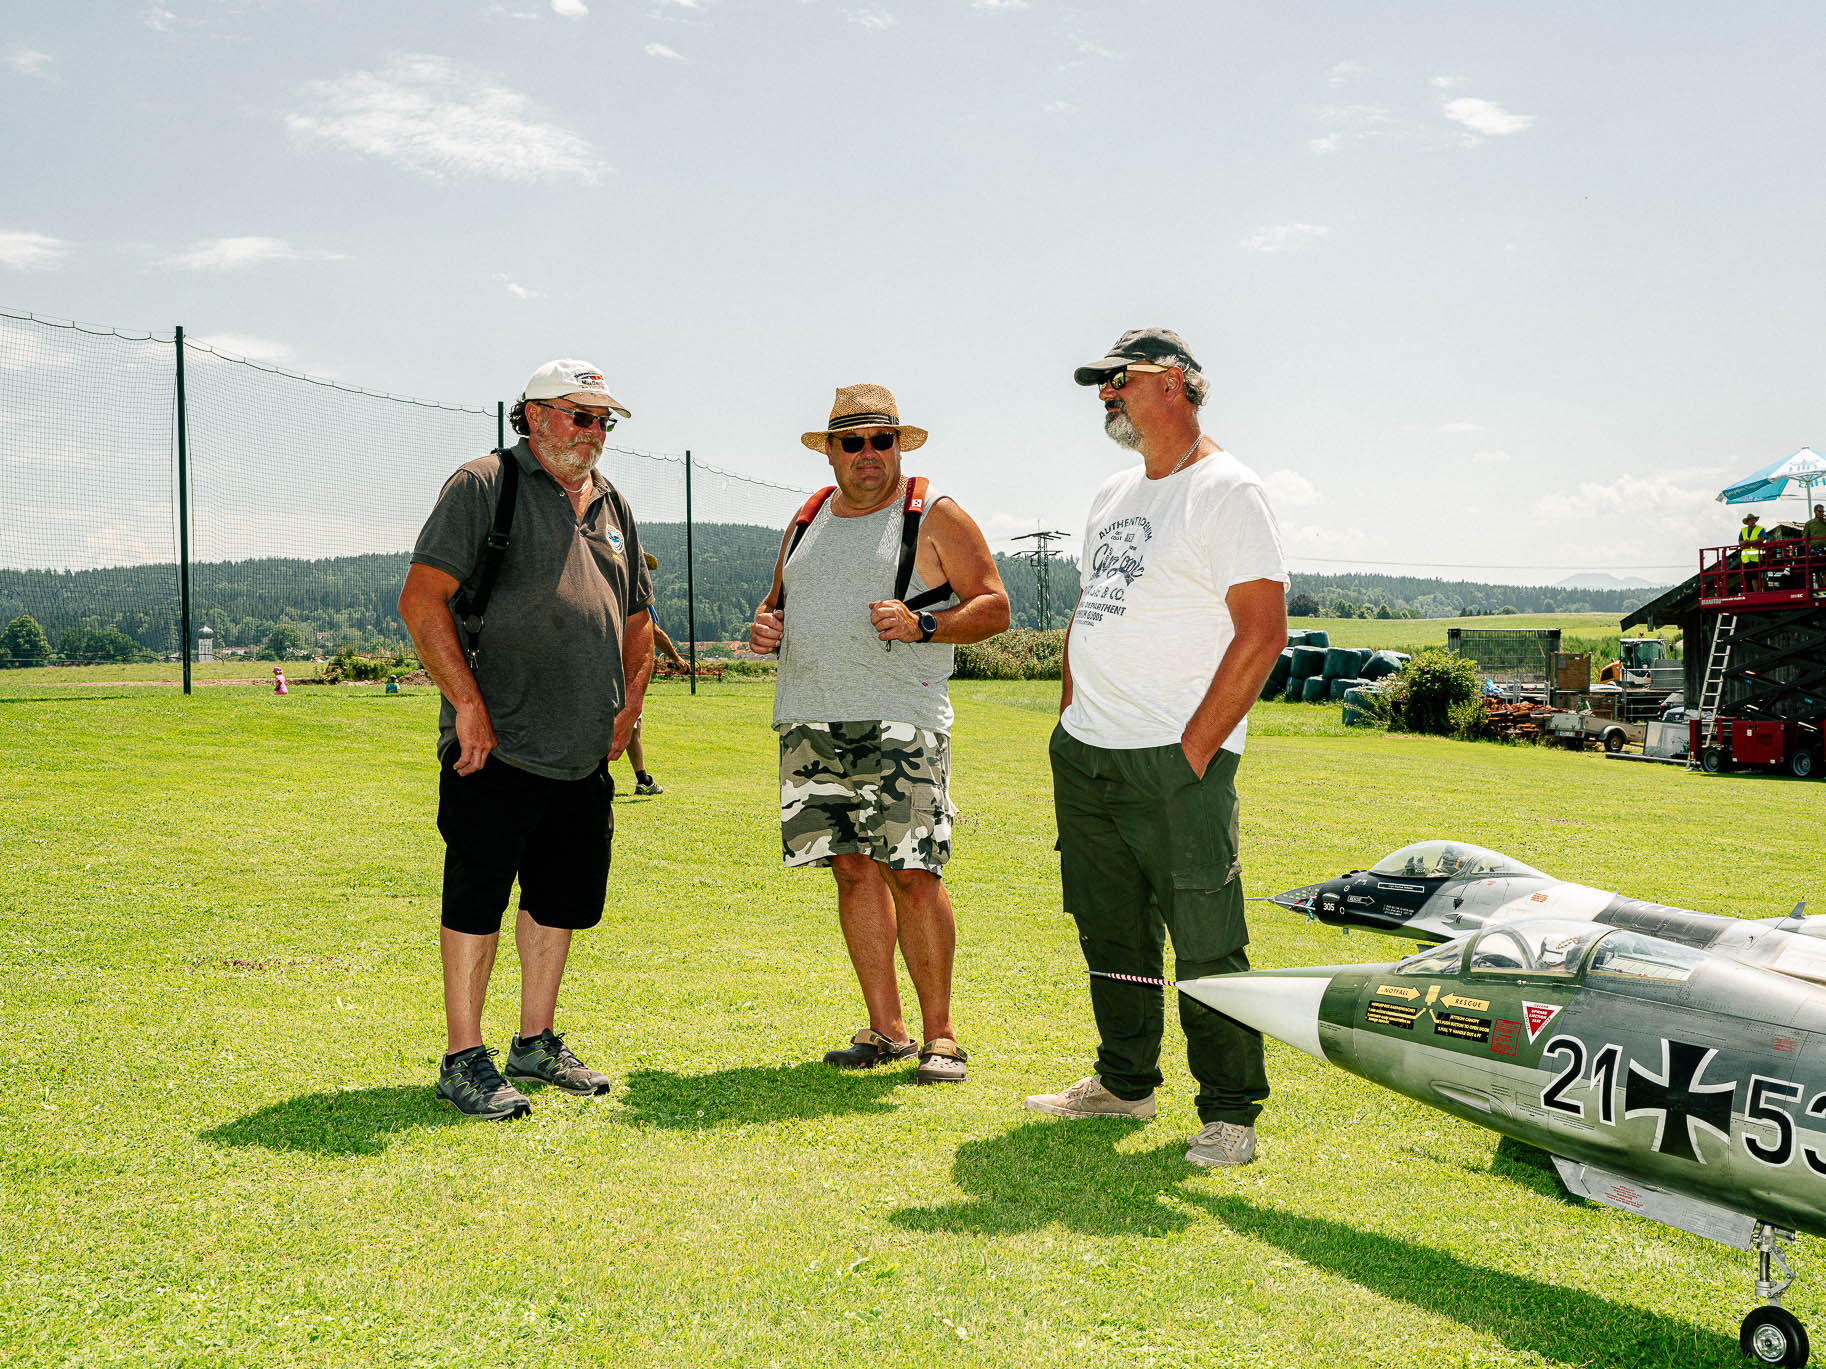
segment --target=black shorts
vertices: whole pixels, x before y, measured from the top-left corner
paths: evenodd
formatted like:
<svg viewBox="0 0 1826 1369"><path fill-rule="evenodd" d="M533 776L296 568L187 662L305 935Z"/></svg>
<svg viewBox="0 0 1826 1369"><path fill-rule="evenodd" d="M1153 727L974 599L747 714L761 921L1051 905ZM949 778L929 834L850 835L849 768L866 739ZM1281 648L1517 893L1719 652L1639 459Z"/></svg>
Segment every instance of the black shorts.
<svg viewBox="0 0 1826 1369"><path fill-rule="evenodd" d="M594 926L602 916L612 852L614 784L605 760L591 776L571 782L538 776L490 756L481 772L459 777L448 760L440 775L438 827L446 842L441 925L451 930L478 936L497 933L516 875L520 884L520 905L539 925L577 930Z"/></svg>

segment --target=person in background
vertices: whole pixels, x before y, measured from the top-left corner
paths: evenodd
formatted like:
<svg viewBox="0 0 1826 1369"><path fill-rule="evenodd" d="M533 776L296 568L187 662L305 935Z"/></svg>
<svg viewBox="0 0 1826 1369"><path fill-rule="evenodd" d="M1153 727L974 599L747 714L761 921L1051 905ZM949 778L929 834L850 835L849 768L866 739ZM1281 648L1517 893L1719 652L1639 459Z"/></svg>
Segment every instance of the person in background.
<svg viewBox="0 0 1826 1369"><path fill-rule="evenodd" d="M664 789L647 769L644 746L644 715L637 719L627 750L627 755L634 772L635 782L635 794L641 796L657 796L664 793ZM655 650L668 658L679 671L688 671L688 665L669 636L654 620L652 628ZM642 552L649 572L658 570L659 560L652 552Z"/></svg>

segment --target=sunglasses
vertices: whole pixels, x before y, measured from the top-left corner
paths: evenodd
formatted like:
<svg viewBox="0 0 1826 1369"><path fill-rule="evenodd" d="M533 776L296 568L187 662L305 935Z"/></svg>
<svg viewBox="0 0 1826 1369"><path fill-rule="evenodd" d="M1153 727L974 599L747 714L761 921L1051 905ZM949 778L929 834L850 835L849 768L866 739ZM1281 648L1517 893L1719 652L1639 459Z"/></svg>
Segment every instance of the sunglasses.
<svg viewBox="0 0 1826 1369"><path fill-rule="evenodd" d="M1125 387L1128 382L1128 373L1132 371L1140 373L1162 373L1171 368L1156 365L1140 363L1133 363L1116 371L1107 378L1105 383L1111 388L1119 391Z"/></svg>
<svg viewBox="0 0 1826 1369"><path fill-rule="evenodd" d="M530 401L559 413L568 414L577 428L586 430L598 425L605 434L613 430L618 420L614 414L610 413L597 414L583 409L569 408L543 401Z"/></svg>
<svg viewBox="0 0 1826 1369"><path fill-rule="evenodd" d="M858 435L842 436L838 440L843 450L847 453L854 454L859 453L864 449L865 443L876 451L885 452L892 448L899 435L893 432L883 432L874 434L866 439Z"/></svg>

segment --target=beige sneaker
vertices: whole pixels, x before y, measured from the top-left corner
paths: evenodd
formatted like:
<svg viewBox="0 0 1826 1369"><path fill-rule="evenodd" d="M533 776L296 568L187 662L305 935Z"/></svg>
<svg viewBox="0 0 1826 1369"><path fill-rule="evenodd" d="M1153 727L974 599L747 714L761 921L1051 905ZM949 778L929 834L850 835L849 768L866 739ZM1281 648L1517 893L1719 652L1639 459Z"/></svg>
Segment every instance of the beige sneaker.
<svg viewBox="0 0 1826 1369"><path fill-rule="evenodd" d="M1142 1120L1153 1119L1157 1113L1153 1092L1139 1100L1121 1100L1103 1087L1099 1076L1093 1075L1078 1081L1060 1093L1028 1096L1024 1106L1034 1111L1075 1119L1102 1117L1127 1117Z"/></svg>
<svg viewBox="0 0 1826 1369"><path fill-rule="evenodd" d="M1246 1165L1254 1160L1256 1148L1255 1132L1253 1127L1219 1121L1208 1124L1190 1138L1185 1159L1195 1165L1208 1168Z"/></svg>

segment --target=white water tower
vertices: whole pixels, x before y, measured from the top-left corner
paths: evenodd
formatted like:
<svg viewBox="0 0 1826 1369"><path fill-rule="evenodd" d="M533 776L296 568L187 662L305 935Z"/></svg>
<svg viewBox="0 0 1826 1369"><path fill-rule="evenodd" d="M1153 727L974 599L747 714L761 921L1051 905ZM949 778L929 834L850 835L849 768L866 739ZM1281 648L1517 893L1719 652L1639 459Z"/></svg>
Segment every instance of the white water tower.
<svg viewBox="0 0 1826 1369"><path fill-rule="evenodd" d="M213 661L213 646L214 634L212 629L205 625L200 630L198 635L196 661L200 663L208 663Z"/></svg>

